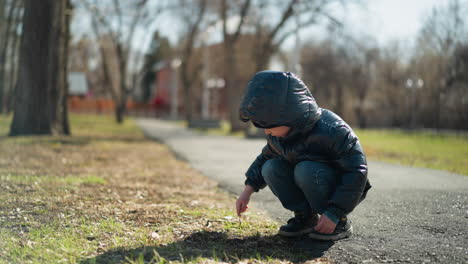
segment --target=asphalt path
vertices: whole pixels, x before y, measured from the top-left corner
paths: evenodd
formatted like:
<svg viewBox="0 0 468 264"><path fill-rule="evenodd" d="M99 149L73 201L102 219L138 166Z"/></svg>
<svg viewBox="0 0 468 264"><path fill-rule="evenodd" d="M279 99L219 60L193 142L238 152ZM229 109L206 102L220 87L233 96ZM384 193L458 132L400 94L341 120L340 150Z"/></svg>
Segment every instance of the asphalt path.
<svg viewBox="0 0 468 264"><path fill-rule="evenodd" d="M348 217L353 221L354 237L333 243L326 243L303 238L297 239L297 246L310 251L319 256L328 257L338 263L468 263L468 176L459 175L443 171L388 164L370 160L369 165L369 178L373 187L369 192L367 197ZM137 123L148 137L168 145L178 158L185 160L194 168L210 178L219 182L219 187L238 195L243 189L244 177L245 172L267 141L263 139L247 139L224 136L210 136L187 129L173 122L151 119L138 119ZM265 188L252 196L251 206L257 210L264 210L274 219L283 223L293 215L284 209L269 189Z"/></svg>

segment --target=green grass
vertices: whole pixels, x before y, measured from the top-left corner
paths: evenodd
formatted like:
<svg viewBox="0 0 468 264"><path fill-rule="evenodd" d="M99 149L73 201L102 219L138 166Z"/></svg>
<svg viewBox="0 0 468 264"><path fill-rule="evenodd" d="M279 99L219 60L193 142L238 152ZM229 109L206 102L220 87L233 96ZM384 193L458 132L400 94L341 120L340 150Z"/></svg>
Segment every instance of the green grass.
<svg viewBox="0 0 468 264"><path fill-rule="evenodd" d="M82 114L69 114L72 135L89 136L104 135L108 137L116 136L121 137L129 136L129 137L142 135L141 131L135 127L134 119L126 118L123 124L117 125L113 116ZM8 135L12 118L12 115L0 115L0 136L4 136ZM22 141L28 143L37 140L38 137L23 137Z"/></svg>
<svg viewBox="0 0 468 264"><path fill-rule="evenodd" d="M438 134L419 132L411 132L395 130L357 130L356 133L362 143L368 157L372 159L413 166L427 168L439 169L461 174L468 175L468 135L442 134Z"/></svg>
<svg viewBox="0 0 468 264"><path fill-rule="evenodd" d="M106 239L107 247L120 247L125 246L132 247L136 247L140 246L141 240L128 238L128 233L132 233L132 237L146 237L145 230L138 228L130 228L123 223L117 222L113 219L102 219L94 220L82 218L78 219L63 218L63 219L53 221L36 228L28 227L24 224L24 229L28 228L27 232L23 231L23 235L18 236L16 231L6 229L2 228L0 235L0 263L58 263L62 262L71 263L78 263L83 255L91 255L95 254L96 248L102 246L100 240L110 236L114 238L110 239ZM2 249L4 256L2 256Z"/></svg>

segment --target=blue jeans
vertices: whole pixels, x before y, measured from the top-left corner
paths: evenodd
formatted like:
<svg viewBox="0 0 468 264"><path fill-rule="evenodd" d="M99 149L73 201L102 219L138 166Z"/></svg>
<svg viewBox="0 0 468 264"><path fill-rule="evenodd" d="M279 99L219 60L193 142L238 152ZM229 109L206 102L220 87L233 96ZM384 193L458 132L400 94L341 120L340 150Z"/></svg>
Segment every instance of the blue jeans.
<svg viewBox="0 0 468 264"><path fill-rule="evenodd" d="M294 166L284 159L278 158L267 160L262 168L262 175L273 193L278 197L284 208L293 211L301 211L306 214L313 213L317 213L322 214L325 210L327 206L327 202L335 188L337 181L337 170L323 163L308 161L303 161L298 163Z"/></svg>

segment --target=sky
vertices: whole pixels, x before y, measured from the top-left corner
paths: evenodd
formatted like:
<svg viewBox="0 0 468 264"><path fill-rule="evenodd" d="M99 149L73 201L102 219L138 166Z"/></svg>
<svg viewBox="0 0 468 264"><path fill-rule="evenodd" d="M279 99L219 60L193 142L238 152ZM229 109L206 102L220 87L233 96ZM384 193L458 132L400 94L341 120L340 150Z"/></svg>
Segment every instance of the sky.
<svg viewBox="0 0 468 264"><path fill-rule="evenodd" d="M380 46L384 46L393 41L398 41L403 47L410 47L414 44L420 30L427 16L431 13L433 8L446 5L450 0L361 0L361 4L351 4L343 8L340 6L335 8L336 16L345 26L344 30L357 36L366 36L366 39L370 38L375 40ZM305 42L311 40L319 40L326 37L327 33L319 27L312 27L302 31L301 36L301 41ZM289 38L283 46L287 51L295 47L295 38Z"/></svg>
<svg viewBox="0 0 468 264"><path fill-rule="evenodd" d="M399 41L404 46L410 47L416 39L425 17L429 15L434 7L445 5L451 0L356 0L362 3L358 5L348 5L344 10L341 6L336 8L337 12L343 12L339 16L341 21L346 25L346 31L375 38L379 45L384 46L389 42L395 40ZM161 33L169 38L173 44L178 41L177 34L181 28L177 28L178 21L175 23L169 16L155 21L154 25L159 25ZM312 39L326 38L326 33L316 27L306 29L301 32L301 41L305 42ZM151 34L154 29L148 28L138 30L137 35L142 37L135 38L136 43L134 46L142 47L141 41L148 42L143 49L145 50L148 45ZM295 47L295 38L291 36L284 44L283 49L290 50ZM466 4L467 0L460 0Z"/></svg>
<svg viewBox="0 0 468 264"><path fill-rule="evenodd" d="M351 7L344 20L349 22L351 28L358 32L370 34L376 38L379 44L384 44L392 40L411 41L415 39L424 21L424 18L429 15L434 7L447 4L450 0L364 0L365 6L355 6Z"/></svg>

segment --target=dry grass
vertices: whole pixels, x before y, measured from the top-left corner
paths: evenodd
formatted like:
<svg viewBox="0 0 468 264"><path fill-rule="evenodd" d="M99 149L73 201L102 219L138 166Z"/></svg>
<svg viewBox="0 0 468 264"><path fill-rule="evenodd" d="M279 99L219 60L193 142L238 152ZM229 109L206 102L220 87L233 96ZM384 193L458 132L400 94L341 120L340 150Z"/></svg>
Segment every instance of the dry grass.
<svg viewBox="0 0 468 264"><path fill-rule="evenodd" d="M72 116L74 137L35 137L1 138L0 148L0 263L154 263L177 262L208 263L232 262L255 263L289 263L293 262L328 263L329 260L297 248L294 241L281 239L275 235L278 225L260 214L252 214L241 222L233 215L234 198L219 190L216 183L199 174L184 163L175 159L170 151L165 146L146 140L130 120L123 126L115 125L112 121L102 117L84 116ZM0 129L7 127L8 117L0 119Z"/></svg>

